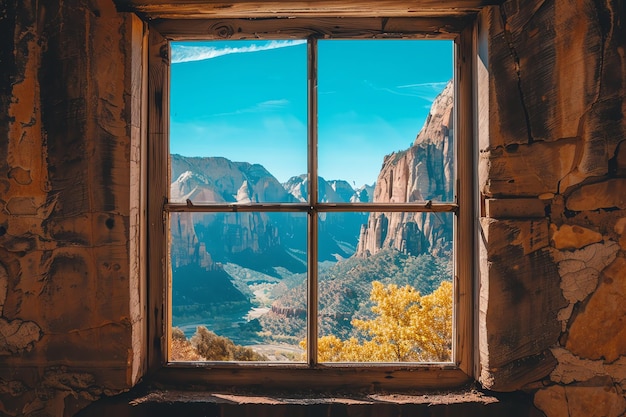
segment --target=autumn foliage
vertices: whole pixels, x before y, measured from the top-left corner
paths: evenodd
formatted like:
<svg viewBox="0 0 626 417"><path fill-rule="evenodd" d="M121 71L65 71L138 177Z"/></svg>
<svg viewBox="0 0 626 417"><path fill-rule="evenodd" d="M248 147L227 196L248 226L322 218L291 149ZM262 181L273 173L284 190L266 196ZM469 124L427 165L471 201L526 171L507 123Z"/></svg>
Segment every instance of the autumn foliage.
<svg viewBox="0 0 626 417"><path fill-rule="evenodd" d="M363 337L351 337L345 341L333 335L323 336L318 341L318 361L323 362L451 362L452 341L452 284L444 280L437 289L430 294L423 296L416 289L409 285L400 288L395 284L384 285L376 280L372 285L370 298L374 304L372 311L376 315L371 319L366 320L352 319L352 325Z"/></svg>

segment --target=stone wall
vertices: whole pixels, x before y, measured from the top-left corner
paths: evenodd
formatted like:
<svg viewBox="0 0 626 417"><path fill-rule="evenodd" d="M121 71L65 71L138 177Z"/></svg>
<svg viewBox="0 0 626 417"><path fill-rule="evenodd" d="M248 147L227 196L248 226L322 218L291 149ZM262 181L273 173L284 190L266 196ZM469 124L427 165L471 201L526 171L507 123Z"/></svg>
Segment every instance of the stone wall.
<svg viewBox="0 0 626 417"><path fill-rule="evenodd" d="M135 16L118 14L111 0L60 1L10 0L0 2L0 416L69 416L98 397L128 389L141 377L145 353L140 288L142 269L137 255L141 251L138 202L130 199L132 189L138 194L140 166L136 141L140 134L140 114L130 111L141 90L141 70L141 41L144 26Z"/></svg>
<svg viewBox="0 0 626 417"><path fill-rule="evenodd" d="M534 404L548 416L618 416L626 413L626 267L626 8L620 0L528 0L517 0L483 11L478 77L489 84L489 96L480 100L479 187L483 200L481 218L480 309L481 383L489 388L497 390L536 389Z"/></svg>

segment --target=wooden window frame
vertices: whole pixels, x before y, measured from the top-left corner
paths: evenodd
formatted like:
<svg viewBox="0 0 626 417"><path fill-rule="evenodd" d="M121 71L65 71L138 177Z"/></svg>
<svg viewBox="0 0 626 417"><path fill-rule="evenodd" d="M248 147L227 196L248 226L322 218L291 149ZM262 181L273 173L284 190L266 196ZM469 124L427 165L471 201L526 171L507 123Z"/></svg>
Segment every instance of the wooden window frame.
<svg viewBox="0 0 626 417"><path fill-rule="evenodd" d="M167 19L154 21L149 25L148 58L148 269L148 366L153 378L164 383L178 385L201 385L207 387L236 387L297 390L324 390L345 389L348 385L351 390L407 390L458 387L475 378L475 256L475 195L474 96L475 14L439 18L425 17L372 17L236 19ZM184 40L259 39L320 39L336 38L449 39L455 43L454 106L457 181L456 204L409 205L405 204L331 205L318 204L314 207L299 208L316 211L441 211L456 213L454 236L455 253L453 362L449 364L320 364L309 354L309 363L263 363L167 362L171 333L170 326L171 284L168 271L168 212L211 210L206 206L191 207L167 202L170 179L169 156L169 42ZM317 340L317 318L307 314L309 340ZM239 211L274 211L278 207L267 206L261 210L259 206L237 207ZM311 155L309 173L316 177L316 155ZM317 181L312 181L311 201L315 201ZM309 112L315 112L315 97L309 99ZM309 135L315 135L316 123L310 123ZM316 293L309 294L309 304L316 303ZM318 284L312 276L309 289ZM309 353L317 348L314 343Z"/></svg>

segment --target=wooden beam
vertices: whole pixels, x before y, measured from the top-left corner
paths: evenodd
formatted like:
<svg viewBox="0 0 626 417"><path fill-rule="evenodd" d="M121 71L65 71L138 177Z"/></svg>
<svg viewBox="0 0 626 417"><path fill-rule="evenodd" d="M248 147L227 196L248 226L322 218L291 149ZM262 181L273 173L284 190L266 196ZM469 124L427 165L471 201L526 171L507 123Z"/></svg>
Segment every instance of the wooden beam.
<svg viewBox="0 0 626 417"><path fill-rule="evenodd" d="M248 364L237 364L229 363L223 364L191 362L175 362L162 368L154 375L157 381L168 386L188 386L201 385L206 389L239 386L245 386L249 389L276 389L323 390L327 391L344 390L349 386L351 391L364 390L368 392L406 390L447 389L461 387L471 380L463 371L448 364L427 364L417 367L411 367L401 364L375 365L371 364L345 365L320 365L314 368L306 368L306 364L295 364L283 365L273 364L264 366L256 363L252 367Z"/></svg>
<svg viewBox="0 0 626 417"><path fill-rule="evenodd" d="M439 0L348 0L344 1L332 0L308 1L267 1L263 0L249 1L241 0L221 1L211 0L207 1L199 0L176 1L170 0L115 0L118 10L136 12L143 16L148 20L159 19L235 18L266 17L348 17L367 16L388 17L449 16L477 12L481 7L489 5L500 4L503 0L450 0L443 2Z"/></svg>
<svg viewBox="0 0 626 417"><path fill-rule="evenodd" d="M426 38L432 37L452 39L471 21L470 17L385 18L337 18L299 18L245 19L160 19L151 21L151 25L164 36L172 40L213 39L303 39L312 36L323 38Z"/></svg>
<svg viewBox="0 0 626 417"><path fill-rule="evenodd" d="M167 360L167 352L169 329L169 306L168 297L171 297L171 291L167 289L165 277L169 276L166 259L168 251L166 237L169 232L169 226L163 215L163 196L167 195L167 188L170 183L170 172L168 160L169 148L168 134L169 130L169 43L154 30L150 30L148 65L149 78L148 89L149 110L148 115L148 157L154 162L149 164L148 175L149 186L148 201L148 248L150 255L148 263L149 283L149 318L148 323L149 344L148 349L150 370L159 369Z"/></svg>
<svg viewBox="0 0 626 417"><path fill-rule="evenodd" d="M455 248L457 259L455 275L455 313L456 337L454 350L459 368L470 376L474 369L474 292L476 234L474 224L476 185L472 173L476 172L475 163L474 130L474 102L473 89L475 80L474 67L474 25L467 27L458 38L456 44L455 111L455 140L457 148L458 177L457 192L459 206L455 240Z"/></svg>

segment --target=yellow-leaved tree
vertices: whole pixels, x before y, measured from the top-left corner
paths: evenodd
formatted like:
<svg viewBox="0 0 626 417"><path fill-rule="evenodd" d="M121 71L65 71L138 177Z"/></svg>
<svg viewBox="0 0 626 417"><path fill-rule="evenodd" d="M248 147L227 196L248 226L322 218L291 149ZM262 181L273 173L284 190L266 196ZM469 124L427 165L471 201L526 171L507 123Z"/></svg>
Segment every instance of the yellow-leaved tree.
<svg viewBox="0 0 626 417"><path fill-rule="evenodd" d="M386 286L376 280L372 285L370 298L375 304L371 310L377 315L371 320L353 320L352 325L366 336L362 341L353 337L344 341L335 336L324 336L318 340L318 361L323 362L442 362L451 361L452 334L452 284L444 280L433 293L423 296L411 286L398 287L395 283Z"/></svg>

